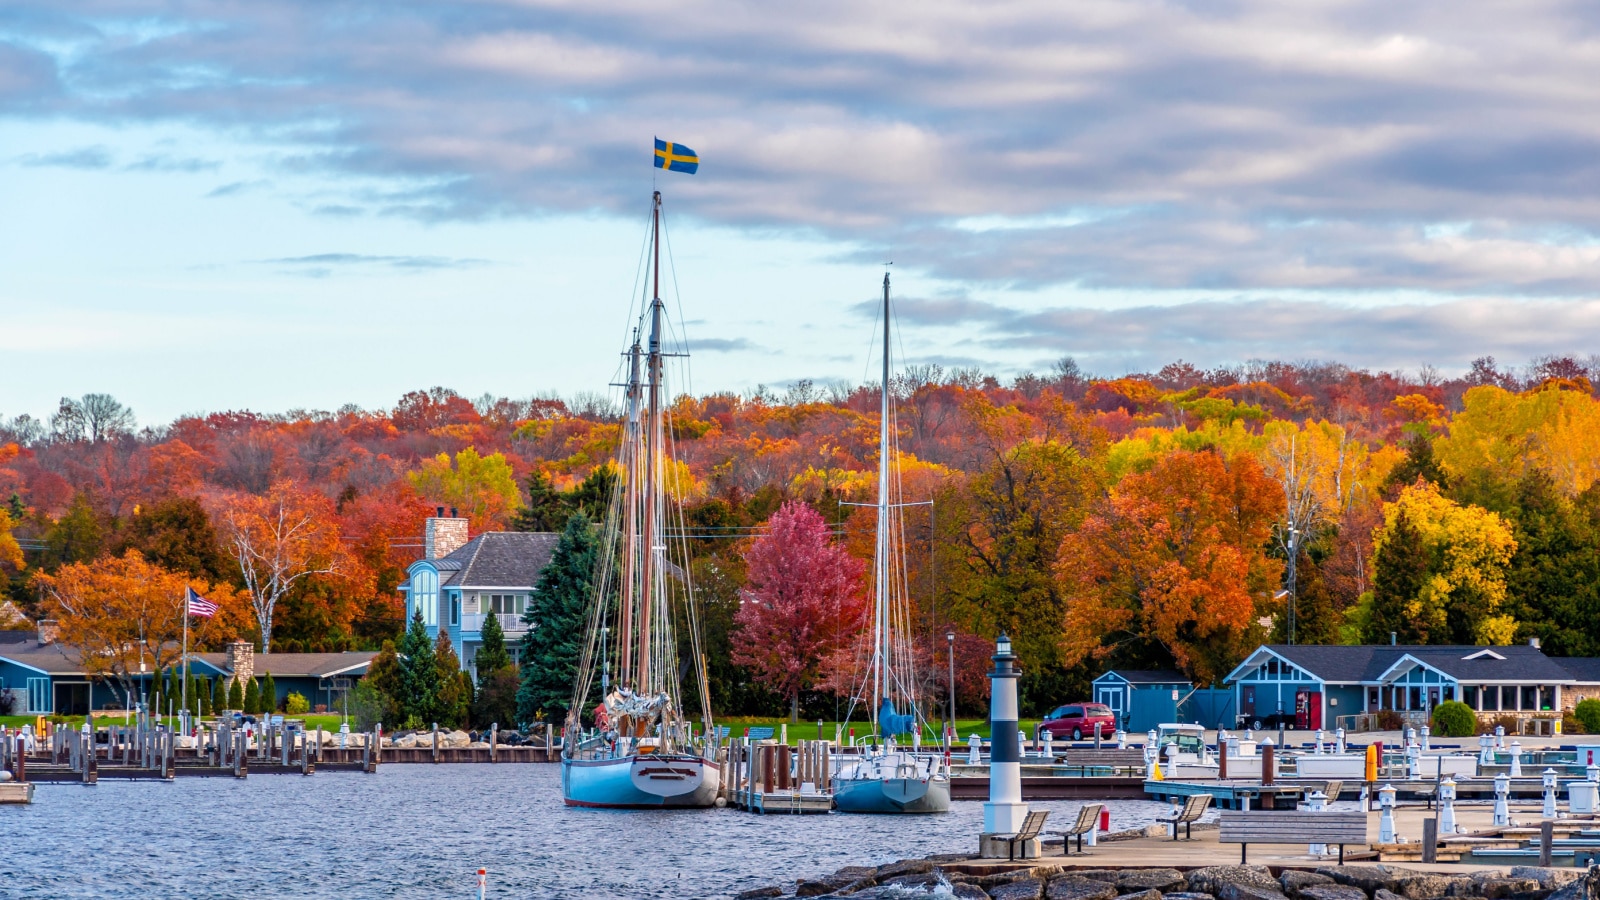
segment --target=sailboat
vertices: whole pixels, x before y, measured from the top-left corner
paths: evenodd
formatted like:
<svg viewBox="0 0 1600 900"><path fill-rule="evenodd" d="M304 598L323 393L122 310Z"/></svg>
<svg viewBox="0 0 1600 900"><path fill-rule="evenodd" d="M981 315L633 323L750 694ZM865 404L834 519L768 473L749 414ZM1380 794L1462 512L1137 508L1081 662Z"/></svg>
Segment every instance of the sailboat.
<svg viewBox="0 0 1600 900"><path fill-rule="evenodd" d="M876 731L883 743L854 762L843 764L835 780L835 807L842 812L873 813L938 813L949 811L951 799L948 767L938 754L919 752L916 739L923 720L918 709L910 624L911 604L906 592L898 462L898 452L892 405L890 335L890 278L886 271L883 283L883 359L876 534L874 557L872 647L870 656L871 712ZM897 738L912 735L912 748L898 747Z"/></svg>
<svg viewBox="0 0 1600 900"><path fill-rule="evenodd" d="M561 764L562 797L568 806L608 808L701 808L715 805L720 785L706 672L686 550L669 536L683 531L670 446L670 428L663 409L667 352L663 349L665 308L660 293L662 198L656 190L652 205L651 297L642 312L627 354L626 421L616 460L619 476L603 527L604 540L594 576L585 643L567 719ZM675 626L681 620L689 629L702 718L698 735L684 707ZM598 670L602 697L591 711L593 726L585 729L582 716L594 699L591 691ZM618 666L617 682L610 681L610 663L614 653ZM640 347L640 330L646 332L646 346Z"/></svg>

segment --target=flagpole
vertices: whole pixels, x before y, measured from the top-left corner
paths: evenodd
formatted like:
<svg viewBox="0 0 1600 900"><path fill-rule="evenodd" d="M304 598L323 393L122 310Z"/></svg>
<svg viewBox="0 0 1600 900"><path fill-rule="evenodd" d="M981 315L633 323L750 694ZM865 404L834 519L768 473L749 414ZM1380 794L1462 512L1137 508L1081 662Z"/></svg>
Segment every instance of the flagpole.
<svg viewBox="0 0 1600 900"><path fill-rule="evenodd" d="M188 589L183 598L183 661L182 704L183 714L180 722L186 725L188 717L187 696L187 690L189 682L189 664L187 652L189 606Z"/></svg>

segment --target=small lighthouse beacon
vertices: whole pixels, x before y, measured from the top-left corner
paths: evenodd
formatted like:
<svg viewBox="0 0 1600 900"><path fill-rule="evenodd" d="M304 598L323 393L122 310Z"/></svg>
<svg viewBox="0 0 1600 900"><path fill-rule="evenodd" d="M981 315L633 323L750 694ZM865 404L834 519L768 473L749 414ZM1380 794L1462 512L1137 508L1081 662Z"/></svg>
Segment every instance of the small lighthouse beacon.
<svg viewBox="0 0 1600 900"><path fill-rule="evenodd" d="M984 835L1015 834L1020 831L1029 809L1021 797L1017 680L1020 674L1009 637L1003 633L997 640L993 671L989 675L991 682L991 718L990 797L984 808ZM987 848L989 841L979 841Z"/></svg>

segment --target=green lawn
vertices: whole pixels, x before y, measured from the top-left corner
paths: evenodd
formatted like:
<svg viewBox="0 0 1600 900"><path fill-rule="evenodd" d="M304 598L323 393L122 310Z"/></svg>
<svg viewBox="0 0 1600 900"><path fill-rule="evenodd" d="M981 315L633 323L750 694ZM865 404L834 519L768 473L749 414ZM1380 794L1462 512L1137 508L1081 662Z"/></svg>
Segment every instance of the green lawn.
<svg viewBox="0 0 1600 900"><path fill-rule="evenodd" d="M775 737L782 733L782 726L787 725L787 735L789 744L796 744L800 739L813 740L818 739L818 725L816 720L794 724L786 718L734 717L717 718L716 725L730 728L730 734L735 737L744 736L746 726L769 726L773 728ZM990 737L989 720L958 719L957 724L958 744L965 744L969 735L976 733L986 739ZM846 742L849 729L853 727L858 739L871 733L871 723L863 720L857 720L846 725ZM836 722L824 720L821 727L822 739L830 740L834 739ZM936 743L938 730L942 727L942 722L932 722L934 734L924 733L924 743ZM1020 721L1019 728L1031 735L1039 720Z"/></svg>
<svg viewBox="0 0 1600 900"><path fill-rule="evenodd" d="M289 720L304 721L307 729L314 729L320 726L325 731L337 732L342 720L342 716L329 714L321 715L309 714L307 715L286 716ZM133 719L121 713L96 713L95 722L97 726L132 724ZM12 716L0 716L0 724L15 728L34 723L36 718L32 715ZM82 727L84 716L72 716L64 717L46 716L51 721L63 720L73 728ZM179 723L176 717L159 719L159 722L175 726ZM257 716L258 721L264 717Z"/></svg>

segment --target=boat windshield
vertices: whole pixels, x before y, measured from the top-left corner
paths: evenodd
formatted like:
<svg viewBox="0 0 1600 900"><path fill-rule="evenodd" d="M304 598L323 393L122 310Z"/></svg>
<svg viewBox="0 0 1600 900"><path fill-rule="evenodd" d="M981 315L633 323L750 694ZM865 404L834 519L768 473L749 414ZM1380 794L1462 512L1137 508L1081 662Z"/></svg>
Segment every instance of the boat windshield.
<svg viewBox="0 0 1600 900"><path fill-rule="evenodd" d="M1161 742L1163 745L1172 744L1177 745L1179 752L1200 755L1203 748L1203 742L1201 736L1196 733L1170 733L1164 736Z"/></svg>

